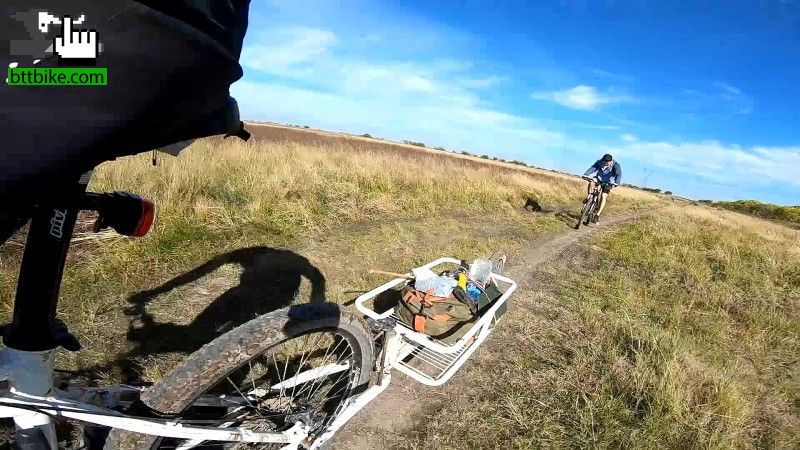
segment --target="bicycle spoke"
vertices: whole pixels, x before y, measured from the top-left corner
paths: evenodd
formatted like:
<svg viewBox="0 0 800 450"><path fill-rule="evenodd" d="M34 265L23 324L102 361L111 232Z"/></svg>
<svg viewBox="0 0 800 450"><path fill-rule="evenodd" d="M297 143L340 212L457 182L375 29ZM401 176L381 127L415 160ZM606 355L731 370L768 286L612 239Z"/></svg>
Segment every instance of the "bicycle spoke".
<svg viewBox="0 0 800 450"><path fill-rule="evenodd" d="M354 377L353 370L357 366L351 342L339 333L328 330L318 330L312 333L300 335L276 345L266 352L251 359L223 379L211 390L199 398L192 418L183 418L182 423L197 425L244 428L256 432L280 432L289 429L299 421L310 427L311 436L315 436L333 421L346 405L346 399L350 396ZM247 448L280 449L286 444L264 443L216 443L198 440L177 440L172 439L161 443L158 448L188 449L193 448Z"/></svg>
<svg viewBox="0 0 800 450"><path fill-rule="evenodd" d="M310 338L306 337L306 344L301 355L294 376L290 379L296 381L298 376L301 372L306 364L313 355L313 351L307 351L309 346L307 344L309 339ZM325 334L326 333L319 333L313 345L317 345ZM296 383L293 383L292 388L292 393L290 398L294 398L297 385ZM284 382L289 380L280 380Z"/></svg>
<svg viewBox="0 0 800 450"><path fill-rule="evenodd" d="M307 400L310 400L319 389L322 385L321 383L316 389L307 396ZM341 380L343 375L340 375L337 381ZM337 363L341 362L341 360L337 360ZM335 383L332 384L335 385Z"/></svg>
<svg viewBox="0 0 800 450"><path fill-rule="evenodd" d="M253 387L253 391L256 391L255 381L255 377L251 377L251 382ZM252 360L247 362L251 373L253 372L252 364Z"/></svg>
<svg viewBox="0 0 800 450"><path fill-rule="evenodd" d="M279 372L279 370L277 362L277 358L276 358L274 353L270 355L272 357L273 363L273 367L274 365L276 372L276 376ZM280 395L279 396L283 393L282 392L278 394Z"/></svg>
<svg viewBox="0 0 800 450"><path fill-rule="evenodd" d="M329 384L329 386L322 397L317 397L317 393L320 392L321 385L312 393L307 396L307 400L310 404L313 398L319 398L321 402L330 401L331 397L330 393L339 383L343 381L347 381L344 375L340 375L335 381ZM349 381L336 392L336 395L348 389L349 389Z"/></svg>
<svg viewBox="0 0 800 450"><path fill-rule="evenodd" d="M282 382L286 380L286 374L288 370L289 358L287 358L285 364L283 374L280 380ZM286 389L282 386L280 394L280 398L283 399L285 390ZM306 340L307 342L308 338L306 335Z"/></svg>
<svg viewBox="0 0 800 450"><path fill-rule="evenodd" d="M239 394L248 404L256 413L260 415L258 409L250 401L233 382L230 378L231 377L226 377L226 378L229 382Z"/></svg>
<svg viewBox="0 0 800 450"><path fill-rule="evenodd" d="M323 380L324 383L324 377L321 377L317 380L312 380L311 386L310 389L314 389L318 380ZM323 355L323 360L327 358L331 353L330 349L330 345L329 347L324 356ZM336 351L344 340L340 340L337 344L335 348L333 350L333 354ZM303 391L304 387L298 395L300 395Z"/></svg>
<svg viewBox="0 0 800 450"><path fill-rule="evenodd" d="M342 393L349 389L348 385L349 383L339 389L334 395L331 395L330 392L336 384L335 382L326 392L324 398L328 399L335 398L341 393ZM310 399L312 396L308 398Z"/></svg>
<svg viewBox="0 0 800 450"><path fill-rule="evenodd" d="M305 356L306 356L305 349L299 363L298 368L292 380L297 380L299 374L300 374L303 367L308 360ZM295 392L297 384L292 385L292 393L291 397L295 399ZM320 341L322 334L320 334L315 342L316 344ZM308 357L310 358L313 352L309 352Z"/></svg>
<svg viewBox="0 0 800 450"><path fill-rule="evenodd" d="M305 383L303 387L297 394L298 396L302 394L305 390L308 385L309 387L309 383ZM312 386L312 388L319 379L323 378L325 377L319 377L319 378L311 380L310 381L310 386ZM326 359L330 351L330 345L329 345L324 356L322 357L323 361ZM338 348L338 343L337 346Z"/></svg>

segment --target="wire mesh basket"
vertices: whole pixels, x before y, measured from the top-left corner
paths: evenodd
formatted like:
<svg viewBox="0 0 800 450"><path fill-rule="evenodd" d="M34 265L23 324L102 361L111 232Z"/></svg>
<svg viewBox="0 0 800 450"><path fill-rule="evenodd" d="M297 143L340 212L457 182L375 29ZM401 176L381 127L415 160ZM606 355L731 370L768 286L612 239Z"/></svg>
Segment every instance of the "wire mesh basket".
<svg viewBox="0 0 800 450"><path fill-rule="evenodd" d="M493 272L490 276L502 294L490 307L483 312L466 332L456 341L446 343L425 334L415 331L400 320L395 314L394 305L386 301L388 292L404 287L410 281L405 278L396 278L358 297L355 303L358 310L367 317L378 320L392 317L396 319L395 331L401 341L398 353L394 359L393 368L426 385L437 386L446 383L484 341L500 318L507 310L507 301L518 286L514 281L502 275ZM449 257L443 257L422 266L418 269L449 269L460 264L460 260Z"/></svg>

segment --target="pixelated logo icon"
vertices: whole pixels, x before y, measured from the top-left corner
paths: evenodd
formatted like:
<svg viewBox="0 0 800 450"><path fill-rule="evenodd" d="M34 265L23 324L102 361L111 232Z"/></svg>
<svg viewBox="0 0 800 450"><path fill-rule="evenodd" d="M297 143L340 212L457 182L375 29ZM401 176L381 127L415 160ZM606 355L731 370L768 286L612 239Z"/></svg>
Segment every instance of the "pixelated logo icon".
<svg viewBox="0 0 800 450"><path fill-rule="evenodd" d="M47 34L51 25L56 24L62 25L62 20L58 17L50 14L46 11L38 11L38 27L41 32ZM82 25L85 19L85 15L81 15L79 18L72 21L72 25Z"/></svg>
<svg viewBox="0 0 800 450"><path fill-rule="evenodd" d="M54 37L54 51L58 56L60 63L66 62L81 61L87 62L96 60L99 49L99 42L96 30L88 29L79 29L73 27L74 23L71 17L66 16L61 20L62 28L61 36Z"/></svg>

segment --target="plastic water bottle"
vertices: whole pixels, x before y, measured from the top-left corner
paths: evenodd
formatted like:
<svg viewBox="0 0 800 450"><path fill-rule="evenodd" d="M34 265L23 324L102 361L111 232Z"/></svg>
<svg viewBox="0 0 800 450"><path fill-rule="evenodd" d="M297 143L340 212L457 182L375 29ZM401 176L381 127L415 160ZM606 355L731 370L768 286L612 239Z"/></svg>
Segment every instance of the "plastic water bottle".
<svg viewBox="0 0 800 450"><path fill-rule="evenodd" d="M466 292L467 294L473 302L473 303L477 304L478 299L482 292L475 284L473 281L469 281L466 286Z"/></svg>
<svg viewBox="0 0 800 450"><path fill-rule="evenodd" d="M493 267L493 263L486 259L476 259L474 263L470 267L469 274L470 278L485 286L489 279Z"/></svg>

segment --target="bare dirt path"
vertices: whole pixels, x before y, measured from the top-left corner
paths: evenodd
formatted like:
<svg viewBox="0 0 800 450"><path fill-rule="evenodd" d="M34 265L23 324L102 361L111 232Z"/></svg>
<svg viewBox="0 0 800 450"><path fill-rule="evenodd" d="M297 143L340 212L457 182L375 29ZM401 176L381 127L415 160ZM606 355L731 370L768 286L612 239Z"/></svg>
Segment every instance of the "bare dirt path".
<svg viewBox="0 0 800 450"><path fill-rule="evenodd" d="M357 414L340 432L332 448L336 450L356 450L381 449L395 447L403 440L397 438L413 432L413 426L423 420L427 411L435 410L437 405L447 401L447 390L458 389L458 375L447 385L437 388L424 386L396 372L389 387L374 401ZM585 241L598 232L640 217L639 215L625 215L607 218L598 225L572 230L540 242L535 242L510 254L506 268L507 274L519 284L517 293L529 289L536 289L536 285L543 281L544 268L556 261L569 256L572 247L577 243ZM492 341L491 337L477 353L491 352L492 347L503 343Z"/></svg>

